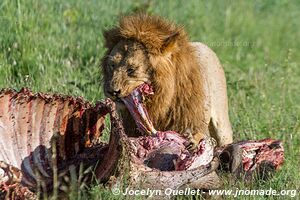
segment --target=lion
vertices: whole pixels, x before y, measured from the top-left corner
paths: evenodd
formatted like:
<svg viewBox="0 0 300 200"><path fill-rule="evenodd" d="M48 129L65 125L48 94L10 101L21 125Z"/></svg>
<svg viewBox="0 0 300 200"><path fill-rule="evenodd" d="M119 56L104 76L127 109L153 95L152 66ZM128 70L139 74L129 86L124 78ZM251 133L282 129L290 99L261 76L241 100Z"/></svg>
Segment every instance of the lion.
<svg viewBox="0 0 300 200"><path fill-rule="evenodd" d="M136 129L136 125L125 106L120 99L128 95L138 86L143 83L150 83L153 87L154 95L147 97L146 102L146 107L153 122L156 129L163 131L172 130L189 137L192 145L196 146L202 138L212 137L216 140L218 147L232 142L232 131L228 113L228 105L225 75L222 67L215 53L207 46L199 42L190 42L187 35L182 26L178 26L171 22L158 16L152 16L145 14L135 14L121 17L118 25L104 32L105 47L107 50L102 60L101 66L103 79L102 78L104 92L106 96L114 100L117 104L117 108L120 113L123 120L125 131L129 136L136 136L140 134Z"/></svg>

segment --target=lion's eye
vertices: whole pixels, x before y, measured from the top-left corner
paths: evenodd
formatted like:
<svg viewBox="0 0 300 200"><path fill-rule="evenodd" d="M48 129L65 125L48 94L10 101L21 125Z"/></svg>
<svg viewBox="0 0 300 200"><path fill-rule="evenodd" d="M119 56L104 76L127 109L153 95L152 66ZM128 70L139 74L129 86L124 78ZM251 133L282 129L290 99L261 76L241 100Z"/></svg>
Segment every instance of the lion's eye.
<svg viewBox="0 0 300 200"><path fill-rule="evenodd" d="M112 70L113 68L114 70L115 66L114 64L110 64L109 66Z"/></svg>
<svg viewBox="0 0 300 200"><path fill-rule="evenodd" d="M127 71L128 75L133 75L135 71L135 69L133 68L128 68Z"/></svg>

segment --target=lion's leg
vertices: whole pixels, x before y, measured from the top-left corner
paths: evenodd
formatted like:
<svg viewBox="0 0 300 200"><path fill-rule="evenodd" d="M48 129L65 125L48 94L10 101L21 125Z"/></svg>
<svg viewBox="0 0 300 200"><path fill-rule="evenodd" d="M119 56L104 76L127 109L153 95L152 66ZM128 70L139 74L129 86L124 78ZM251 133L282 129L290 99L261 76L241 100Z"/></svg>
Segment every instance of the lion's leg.
<svg viewBox="0 0 300 200"><path fill-rule="evenodd" d="M216 139L219 146L227 144L232 143L232 132L231 125L229 120L228 111L228 104L226 83L225 74L220 62L218 58L214 52L210 48L205 45L201 43L193 43L197 50L200 67L203 75L206 79L208 95L210 99L209 106L210 104L210 114L209 125L210 135Z"/></svg>
<svg viewBox="0 0 300 200"><path fill-rule="evenodd" d="M232 131L231 126L229 121L228 116L220 116L222 117L218 119L218 117L212 117L209 124L209 131L211 136L216 139L218 147L219 146L221 146L232 143L233 142Z"/></svg>

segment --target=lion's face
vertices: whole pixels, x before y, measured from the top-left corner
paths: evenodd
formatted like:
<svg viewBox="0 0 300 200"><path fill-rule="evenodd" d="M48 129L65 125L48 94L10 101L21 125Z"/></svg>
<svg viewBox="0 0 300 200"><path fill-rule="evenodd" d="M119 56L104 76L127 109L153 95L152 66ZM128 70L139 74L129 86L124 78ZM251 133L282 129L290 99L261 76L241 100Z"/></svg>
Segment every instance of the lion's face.
<svg viewBox="0 0 300 200"><path fill-rule="evenodd" d="M103 63L104 79L104 91L106 96L118 101L122 97L128 96L136 87L145 82L150 83L151 78L152 70L147 53L145 47L141 44L137 42L129 40L122 40L116 44L112 50L105 59Z"/></svg>

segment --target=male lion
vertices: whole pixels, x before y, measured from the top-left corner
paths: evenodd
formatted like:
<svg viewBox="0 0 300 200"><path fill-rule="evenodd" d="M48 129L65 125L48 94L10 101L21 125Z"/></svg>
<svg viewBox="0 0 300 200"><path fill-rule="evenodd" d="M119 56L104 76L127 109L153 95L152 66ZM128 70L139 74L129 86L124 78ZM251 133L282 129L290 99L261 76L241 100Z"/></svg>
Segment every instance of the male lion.
<svg viewBox="0 0 300 200"><path fill-rule="evenodd" d="M214 52L209 48L203 44L198 42L189 42L186 32L180 27L157 16L150 16L143 14L127 16L121 18L118 26L104 32L105 44L107 51L102 61L103 84L105 95L117 102L118 108L124 120L124 125L126 133L132 136L137 134L136 127L134 122L129 113L121 103L120 98L128 95L138 86L144 82L149 83L153 86L154 94L146 99L146 107L154 124L155 128L162 131L173 130L179 133L189 135L193 146L197 145L200 140L209 135L215 138L218 144L221 145L232 143L232 131L228 115L228 109L226 84L224 72L218 59Z"/></svg>

